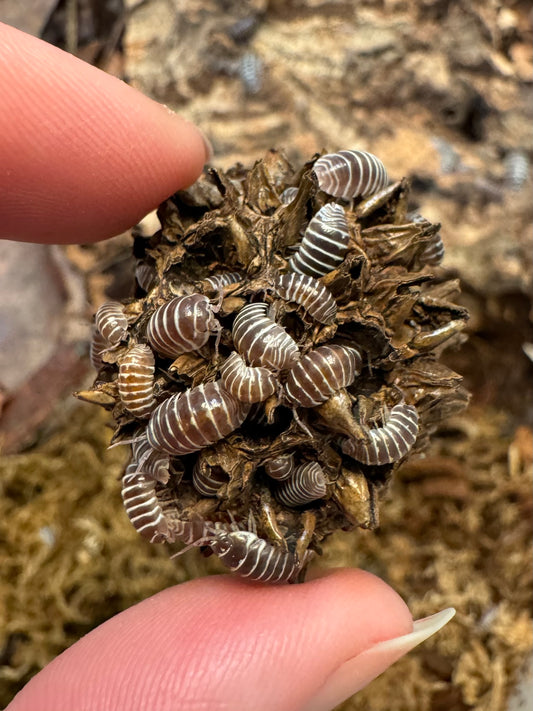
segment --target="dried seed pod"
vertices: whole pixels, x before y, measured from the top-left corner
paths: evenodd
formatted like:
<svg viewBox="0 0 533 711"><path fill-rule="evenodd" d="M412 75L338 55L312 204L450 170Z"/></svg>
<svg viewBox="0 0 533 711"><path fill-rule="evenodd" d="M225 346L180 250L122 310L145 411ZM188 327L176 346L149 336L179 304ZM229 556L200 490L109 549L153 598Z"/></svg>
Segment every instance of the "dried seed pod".
<svg viewBox="0 0 533 711"><path fill-rule="evenodd" d="M114 301L108 301L101 305L98 309L95 315L95 322L96 328L106 341L108 345L116 346L127 337L128 323L125 313L124 307L121 303Z"/></svg>
<svg viewBox="0 0 533 711"><path fill-rule="evenodd" d="M278 481L283 481L291 477L294 471L294 454L291 453L287 455L282 455L265 462L264 467L267 474L272 478Z"/></svg>
<svg viewBox="0 0 533 711"><path fill-rule="evenodd" d="M276 370L283 370L291 367L299 358L299 349L295 342L288 334L283 327L277 324L267 316L268 304L259 302L250 304L241 309L235 318L232 331L233 342L238 352L252 365L258 365L269 366Z"/></svg>
<svg viewBox="0 0 533 711"><path fill-rule="evenodd" d="M128 467L122 481L122 498L126 512L133 525L140 535L153 543L157 543L171 540L168 524L155 493L155 482L137 471L137 463L132 463Z"/></svg>
<svg viewBox="0 0 533 711"><path fill-rule="evenodd" d="M294 187L287 187L282 193L280 197L280 202L284 205L288 205L293 201L296 196L298 192L298 188Z"/></svg>
<svg viewBox="0 0 533 711"><path fill-rule="evenodd" d="M236 272L224 272L226 273L217 274L204 280L202 283L205 284L206 290L217 292L222 291L225 287L238 282L242 280L242 276Z"/></svg>
<svg viewBox="0 0 533 711"><path fill-rule="evenodd" d="M167 483L170 477L169 468L170 463L168 454L152 448L145 437L143 437L137 441L132 443L132 453L133 461L138 463L138 467L147 478L155 480L163 484Z"/></svg>
<svg viewBox="0 0 533 711"><path fill-rule="evenodd" d="M386 187L388 183L388 178L386 170L383 164L377 157L370 153L356 150L342 150L336 153L324 155L315 162L313 170L317 178L320 189L330 195L341 198L349 199L368 196Z"/></svg>
<svg viewBox="0 0 533 711"><path fill-rule="evenodd" d="M109 344L101 333L96 328L93 332L90 344L89 353L90 362L95 369L98 370L104 365L101 357L102 352L107 349Z"/></svg>
<svg viewBox="0 0 533 711"><path fill-rule="evenodd" d="M277 294L288 301L292 301L304 307L314 319L324 324L332 324L335 320L337 310L337 306L335 301L328 289L313 277L301 274L286 274L278 277L275 282L275 287Z"/></svg>
<svg viewBox="0 0 533 711"><path fill-rule="evenodd" d="M315 462L310 462L297 467L292 477L282 483L276 491L276 496L279 501L289 507L295 507L304 505L322 498L327 494L327 477L319 464Z"/></svg>
<svg viewBox="0 0 533 711"><path fill-rule="evenodd" d="M133 415L138 418L148 417L156 404L153 393L155 364L154 356L148 345L138 344L131 348L121 360L119 367L119 373L117 381L119 396L126 409Z"/></svg>
<svg viewBox="0 0 533 711"><path fill-rule="evenodd" d="M219 381L205 383L177 395L173 395L163 402L153 413L147 427L147 439L151 446L174 456L194 452L210 445L230 434L244 422L250 406L240 402L226 391Z"/></svg>
<svg viewBox="0 0 533 711"><path fill-rule="evenodd" d="M260 538L254 532L246 531L218 532L214 531L212 540L208 544L224 565L239 576L267 583L277 583L286 582L294 578L300 568L300 564L296 556L283 548L275 546Z"/></svg>
<svg viewBox="0 0 533 711"><path fill-rule="evenodd" d="M416 407L401 403L392 408L386 423L381 427L373 429L368 429L368 440L349 439L344 441L342 445L343 452L358 461L370 465L383 465L398 461L408 453L416 441L418 432L418 413Z"/></svg>
<svg viewBox="0 0 533 711"><path fill-rule="evenodd" d="M306 354L291 370L288 374L285 386L287 397L291 403L305 407L313 407L325 401L335 392L344 387L350 386L361 371L362 360L360 352L354 348L338 345L322 346Z"/></svg>
<svg viewBox="0 0 533 711"><path fill-rule="evenodd" d="M158 308L149 320L147 331L147 338L154 349L160 354L166 357L174 358L182 354L196 350L205 344L211 335L218 330L218 323L214 317L211 305L207 297L199 293L175 298Z"/></svg>
<svg viewBox="0 0 533 711"><path fill-rule="evenodd" d="M157 283L158 279L156 271L154 267L148 264L141 262L139 262L136 267L135 272L135 277L139 285L144 291L149 292Z"/></svg>
<svg viewBox="0 0 533 711"><path fill-rule="evenodd" d="M290 258L289 265L291 270L298 273L316 277L320 277L336 268L343 260L347 252L350 238L345 212L343 207L334 203L329 203L320 209L309 223L297 252Z"/></svg>
<svg viewBox="0 0 533 711"><path fill-rule="evenodd" d="M234 351L226 360L221 367L221 381L226 390L237 399L243 402L252 403L262 402L275 392L277 387L277 381L275 377L270 371L263 367L246 366L243 357Z"/></svg>

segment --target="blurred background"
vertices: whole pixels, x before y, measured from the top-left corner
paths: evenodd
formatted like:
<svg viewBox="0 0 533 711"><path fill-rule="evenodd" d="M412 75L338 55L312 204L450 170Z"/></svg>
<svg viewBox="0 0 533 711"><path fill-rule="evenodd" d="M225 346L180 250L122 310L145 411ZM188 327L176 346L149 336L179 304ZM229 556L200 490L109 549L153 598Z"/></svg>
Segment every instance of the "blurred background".
<svg viewBox="0 0 533 711"><path fill-rule="evenodd" d="M403 596L416 618L452 605L458 616L440 633L398 663L342 708L346 711L499 711L533 707L527 667L533 645L531 540L533 437L531 296L532 266L533 52L531 3L525 0L247 0L1 0L0 20L40 37L121 78L201 126L214 145L213 166L250 165L269 148L282 149L296 166L323 149L358 148L375 153L386 165L391 179L410 178L413 207L431 221L442 223L446 272L462 282L462 303L471 310L467 342L444 360L463 377L473 396L469 410L442 425L425 457L411 460L400 469L382 506L380 530L337 534L326 544L320 566L358 565L384 578ZM164 549L141 541L122 509L118 483L127 453L107 447L111 433L105 412L74 400L71 393L91 383L88 345L92 313L104 300L132 295L134 263L129 233L97 245L53 247L0 242L0 704L4 705L31 676L77 638L119 611L169 585L221 569L195 550L173 562ZM152 214L138 228L149 234L159 225Z"/></svg>

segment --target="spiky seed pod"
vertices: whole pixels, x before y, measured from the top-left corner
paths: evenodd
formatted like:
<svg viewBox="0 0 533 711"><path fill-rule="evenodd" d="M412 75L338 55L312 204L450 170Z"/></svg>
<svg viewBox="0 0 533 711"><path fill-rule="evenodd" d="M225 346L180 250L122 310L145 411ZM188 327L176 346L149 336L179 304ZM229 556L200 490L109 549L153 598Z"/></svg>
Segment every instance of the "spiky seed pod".
<svg viewBox="0 0 533 711"><path fill-rule="evenodd" d="M367 430L368 440L349 439L344 441L342 447L343 451L353 458L368 465L383 465L399 461L410 451L417 439L419 418L416 407L402 403L393 407L385 424L381 427Z"/></svg>
<svg viewBox="0 0 533 711"><path fill-rule="evenodd" d="M267 461L264 465L266 473L273 479L279 481L283 481L291 477L295 469L294 462L294 453L289 453L291 454L279 456Z"/></svg>
<svg viewBox="0 0 533 711"><path fill-rule="evenodd" d="M316 320L324 324L331 324L334 322L337 310L337 306L335 301L328 289L314 278L306 275L296 274L287 274L278 277L275 282L275 289L278 295L285 299L296 303L300 305Z"/></svg>
<svg viewBox="0 0 533 711"><path fill-rule="evenodd" d="M246 366L243 358L237 352L233 352L222 365L220 371L222 384L229 393L242 402L253 403L263 402L275 392L278 384L275 376L267 369L263 367Z"/></svg>
<svg viewBox="0 0 533 711"><path fill-rule="evenodd" d="M335 392L352 384L361 370L362 361L360 353L357 349L338 345L322 346L306 354L288 373L285 387L286 395L291 403L305 407L313 407L325 401Z"/></svg>
<svg viewBox="0 0 533 711"><path fill-rule="evenodd" d="M341 205L330 203L320 209L309 223L297 252L289 260L290 269L295 272L315 277L321 277L336 268L343 260L348 250L350 236L344 209Z"/></svg>
<svg viewBox="0 0 533 711"><path fill-rule="evenodd" d="M168 524L155 493L155 482L137 471L137 463L132 463L128 467L122 481L122 498L126 512L133 525L140 535L153 543L159 543L170 540L170 534Z"/></svg>
<svg viewBox="0 0 533 711"><path fill-rule="evenodd" d="M267 315L268 305L260 302L250 304L241 309L237 315L233 324L232 335L235 348L251 365L262 366L269 366L276 370L283 370L291 367L299 358L299 350L297 345L284 329L283 327L277 324Z"/></svg>
<svg viewBox="0 0 533 711"><path fill-rule="evenodd" d="M99 307L95 315L95 325L97 330L103 337L109 346L116 346L127 337L128 323L125 313L124 307L121 303L114 301L107 301Z"/></svg>
<svg viewBox="0 0 533 711"><path fill-rule="evenodd" d="M194 294L175 298L158 308L150 319L146 333L148 340L157 353L170 358L174 358L182 354L196 350L205 344L209 338L217 329L217 322L214 316L210 302L206 296L198 294Z"/></svg>
<svg viewBox="0 0 533 711"><path fill-rule="evenodd" d="M236 531L234 532L217 532L213 534L213 539L209 544L211 548L225 566L238 575L255 581L274 584L289 581L294 577L300 568L300 564L295 555L280 547L273 546L263 539L259 538L256 533L245 531Z"/></svg>
<svg viewBox="0 0 533 711"><path fill-rule="evenodd" d="M305 464L298 466L291 477L282 483L276 491L276 496L279 501L289 507L295 507L308 504L326 496L327 492L327 478L321 466L315 462L310 462Z"/></svg>
<svg viewBox="0 0 533 711"><path fill-rule="evenodd" d="M317 178L320 189L330 195L341 198L350 199L360 196L364 197L373 194L386 187L388 183L388 178L386 170L383 164L377 157L370 153L356 150L342 150L336 153L324 155L315 162L313 170Z"/></svg>
<svg viewBox="0 0 533 711"><path fill-rule="evenodd" d="M240 426L245 419L250 406L240 402L226 391L219 381L218 381L205 383L177 395L173 395L163 402L153 413L147 426L147 438L150 445L155 449L161 450L173 456L186 454L197 451L214 443L228 435Z"/></svg>
<svg viewBox="0 0 533 711"><path fill-rule="evenodd" d="M126 409L134 416L138 418L148 417L156 404L153 392L154 383L155 361L153 354L149 347L144 344L137 344L130 349L120 361L118 378L117 380L119 396Z"/></svg>
<svg viewBox="0 0 533 711"><path fill-rule="evenodd" d="M439 421L463 408L468 399L458 376L438 361L444 346L460 344L467 311L447 299L457 290L442 271L432 280L432 264L423 263L439 226L417 223L408 212L409 185L404 179L364 198L354 197L344 206L316 186L324 159L293 169L279 152L271 151L249 171L238 165L227 172L211 170L188 190L176 194L158 209L162 228L148 240L135 240L136 258L160 275L149 291L139 289L118 312L128 323L115 344L106 343L104 361L92 390L79 396L112 409L118 423L114 441L133 441L135 470L129 468L125 488L141 487L149 503L157 507L146 534L212 549L236 573L258 580L291 581L301 578L311 554L321 550L325 539L335 530L377 526L376 505L401 460L413 450L422 451ZM181 334L178 346L153 348L156 371L155 396L160 404L146 421L138 420L121 404L117 384L121 361L136 344L145 342L157 315L176 305L191 302L204 325L187 316L176 328L190 327L193 337L184 348ZM316 463L328 474L326 484L309 503L279 501L278 491L294 484L295 464ZM319 279L338 305L335 314L323 318L317 304L291 291L299 274ZM269 398L249 404L238 399L254 389L230 377L232 363L253 380L261 368L269 372L267 393L277 386ZM159 530L158 506L169 530ZM295 198L279 200L289 185ZM140 527L145 519L134 514L131 519ZM144 498L139 512L151 514Z"/></svg>

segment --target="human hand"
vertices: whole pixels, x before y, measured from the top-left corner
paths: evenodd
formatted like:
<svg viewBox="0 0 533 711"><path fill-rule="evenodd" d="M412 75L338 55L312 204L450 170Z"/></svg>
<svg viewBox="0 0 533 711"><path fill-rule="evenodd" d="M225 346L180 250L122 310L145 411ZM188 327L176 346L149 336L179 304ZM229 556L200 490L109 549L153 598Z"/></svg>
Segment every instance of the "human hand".
<svg viewBox="0 0 533 711"><path fill-rule="evenodd" d="M174 711L231 709L235 711L318 711L331 708L357 691L409 650L442 627L453 614L452 610L413 624L410 613L400 597L382 581L360 570L340 570L301 585L268 587L222 576L190 582L164 591L123 612L94 630L47 666L17 696L7 711L104 711L111 709ZM127 228L176 190L196 180L208 153L197 129L124 84L46 44L0 24L0 86L3 106L0 110L0 230L7 239L48 242L85 242L106 238Z"/></svg>

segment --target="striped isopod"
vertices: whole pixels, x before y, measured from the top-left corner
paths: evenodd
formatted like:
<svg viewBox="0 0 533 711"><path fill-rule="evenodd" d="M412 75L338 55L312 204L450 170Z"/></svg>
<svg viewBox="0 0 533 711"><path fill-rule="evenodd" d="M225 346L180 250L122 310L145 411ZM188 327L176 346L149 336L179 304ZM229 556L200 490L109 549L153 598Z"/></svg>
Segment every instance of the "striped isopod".
<svg viewBox="0 0 533 711"><path fill-rule="evenodd" d="M108 301L101 305L96 312L95 317L95 322L96 328L104 338L109 346L116 346L127 337L128 322L124 312L124 307L121 303L114 301Z"/></svg>
<svg viewBox="0 0 533 711"><path fill-rule="evenodd" d="M195 515L189 520L179 520L171 519L170 523L171 531L174 537L186 544L202 546L208 543L214 532L218 533L224 530L232 530L232 525L219 522L210 522L203 519L199 515ZM180 551L179 555L186 551Z"/></svg>
<svg viewBox="0 0 533 711"><path fill-rule="evenodd" d="M290 269L295 272L315 277L320 277L336 268L343 260L347 251L350 238L345 212L343 207L334 203L329 203L320 209L309 223L297 252L289 260Z"/></svg>
<svg viewBox="0 0 533 711"><path fill-rule="evenodd" d="M135 277L139 285L144 291L149 292L154 287L158 280L158 276L154 267L140 261L135 268Z"/></svg>
<svg viewBox="0 0 533 711"><path fill-rule="evenodd" d="M294 187L288 187L282 192L280 197L280 201L283 205L287 205L291 203L295 198L298 192L298 188Z"/></svg>
<svg viewBox="0 0 533 711"><path fill-rule="evenodd" d="M272 478L278 481L282 481L288 479L293 474L294 468L294 454L293 453L286 455L281 455L265 462L264 467L267 474Z"/></svg>
<svg viewBox="0 0 533 711"><path fill-rule="evenodd" d="M291 477L280 485L276 492L276 496L280 503L291 507L300 506L322 498L327 494L327 479L325 474L320 465L315 462L310 462L305 464L298 466Z"/></svg>
<svg viewBox="0 0 533 711"><path fill-rule="evenodd" d="M213 531L209 545L213 551L224 565L239 576L267 583L278 583L291 581L301 568L301 564L295 555L281 547L274 546L250 531Z"/></svg>
<svg viewBox="0 0 533 711"><path fill-rule="evenodd" d="M126 410L136 417L141 418L148 417L156 404L153 392L155 364L154 356L149 346L142 344L137 344L130 349L120 361L118 378L117 380L119 396Z"/></svg>
<svg viewBox="0 0 533 711"><path fill-rule="evenodd" d="M419 255L420 262L426 265L435 266L441 263L445 253L444 245L440 233L436 232L432 236ZM429 226L429 222L418 212L408 214L408 219L417 224L425 223Z"/></svg>
<svg viewBox="0 0 533 711"><path fill-rule="evenodd" d="M511 150L505 157L504 161L505 173L505 186L511 190L516 192L520 191L523 186L528 180L530 168L529 160L527 154L521 150Z"/></svg>
<svg viewBox="0 0 533 711"><path fill-rule="evenodd" d="M146 477L158 481L163 484L167 483L170 475L169 470L169 456L165 453L152 448L145 437L141 437L139 440L132 443L132 450L133 460L138 463L138 467Z"/></svg>
<svg viewBox="0 0 533 711"><path fill-rule="evenodd" d="M357 349L339 345L326 345L309 352L292 368L288 374L285 386L287 397L292 404L308 407L313 407L329 399L336 391L351 384L360 373L362 362L361 354Z"/></svg>
<svg viewBox="0 0 533 711"><path fill-rule="evenodd" d="M206 286L206 290L219 292L225 288L225 287L238 282L242 280L242 276L236 272L224 272L226 273L217 274L207 278L203 282Z"/></svg>
<svg viewBox="0 0 533 711"><path fill-rule="evenodd" d="M89 351L89 355L90 361L93 367L98 370L102 367L103 363L101 356L102 352L108 348L108 342L96 328L92 335Z"/></svg>
<svg viewBox="0 0 533 711"><path fill-rule="evenodd" d="M219 467L212 467L205 462L198 460L195 464L192 474L192 482L195 489L204 496L209 497L215 497L222 485L228 482L228 475Z"/></svg>
<svg viewBox="0 0 533 711"><path fill-rule="evenodd" d="M153 543L173 540L169 530L169 526L155 492L156 483L137 470L137 463L132 463L127 468L122 481L122 498L127 515L135 528L141 536Z"/></svg>
<svg viewBox="0 0 533 711"><path fill-rule="evenodd" d="M367 430L367 440L348 439L343 442L342 447L343 452L359 462L370 465L382 465L398 461L406 455L415 443L418 432L418 413L416 407L401 403L392 408L385 424L381 427Z"/></svg>
<svg viewBox="0 0 533 711"><path fill-rule="evenodd" d="M304 307L314 319L324 324L331 324L334 322L337 310L337 305L332 295L326 287L319 282L313 277L301 274L286 274L278 277L275 282L275 288L278 295L285 299L296 303Z"/></svg>
<svg viewBox="0 0 533 711"><path fill-rule="evenodd" d="M277 385L277 381L275 377L270 371L263 367L246 366L243 357L236 352L232 352L220 368L222 384L229 393L242 402L252 403L263 402L275 392Z"/></svg>
<svg viewBox="0 0 533 711"><path fill-rule="evenodd" d="M364 197L374 193L386 187L388 183L388 178L386 170L383 164L377 157L370 153L356 150L342 150L336 153L324 155L315 162L313 170L317 178L320 189L332 196L347 199L355 198L360 196Z"/></svg>
<svg viewBox="0 0 533 711"><path fill-rule="evenodd" d="M193 294L175 298L158 308L149 320L147 331L147 337L150 343L157 352L166 357L176 357L182 354L196 350L205 344L212 333L219 329L218 323L214 317L210 302L206 296L198 294Z"/></svg>
<svg viewBox="0 0 533 711"><path fill-rule="evenodd" d="M146 429L148 441L153 448L161 450L171 455L182 455L197 451L212 444L228 435L242 424L246 417L250 406L240 402L226 391L219 381L205 383L179 394L173 395L155 409Z"/></svg>
<svg viewBox="0 0 533 711"><path fill-rule="evenodd" d="M281 370L291 367L299 359L299 350L297 345L284 329L267 316L268 304L260 302L246 305L238 313L233 323L232 335L235 347L240 354L244 356L251 365L266 366Z"/></svg>

